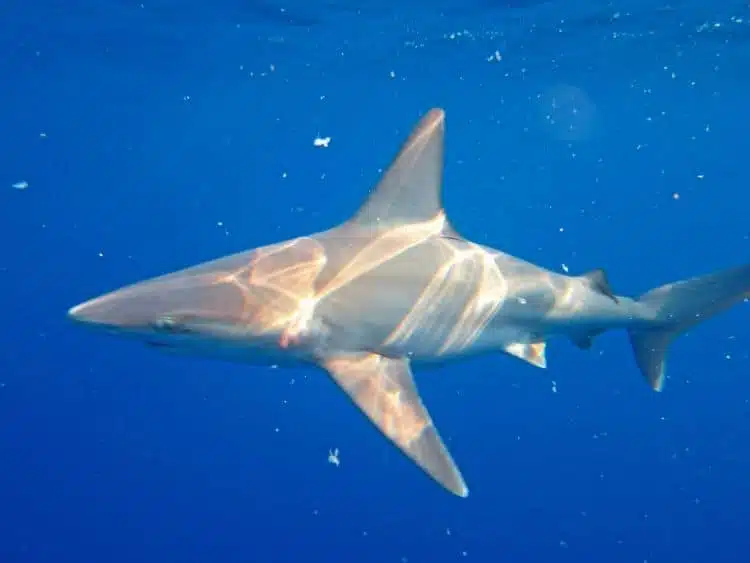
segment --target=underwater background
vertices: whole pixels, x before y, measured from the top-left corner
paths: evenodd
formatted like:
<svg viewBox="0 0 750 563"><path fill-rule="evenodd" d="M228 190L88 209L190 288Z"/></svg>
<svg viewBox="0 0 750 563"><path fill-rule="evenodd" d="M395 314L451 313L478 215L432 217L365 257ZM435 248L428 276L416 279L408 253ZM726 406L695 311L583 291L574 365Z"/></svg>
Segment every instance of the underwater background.
<svg viewBox="0 0 750 563"><path fill-rule="evenodd" d="M334 563L545 562L750 562L750 307L745 303L683 335L671 348L665 390L654 394L639 375L624 332L605 333L586 353L564 340L551 341L546 372L499 353L416 372L417 385L472 492L466 500L447 494L393 448L320 370L263 368L162 354L132 342L81 329L65 318L68 307L125 284L241 250L331 227L356 211L417 120L432 106L446 109L445 205L461 234L543 266L573 274L603 267L616 294L637 295L660 284L745 263L750 259L748 208L750 201L750 8L746 0L703 1L282 0L8 0L0 9L0 562L319 562ZM338 448L340 465L329 463L329 451Z"/></svg>

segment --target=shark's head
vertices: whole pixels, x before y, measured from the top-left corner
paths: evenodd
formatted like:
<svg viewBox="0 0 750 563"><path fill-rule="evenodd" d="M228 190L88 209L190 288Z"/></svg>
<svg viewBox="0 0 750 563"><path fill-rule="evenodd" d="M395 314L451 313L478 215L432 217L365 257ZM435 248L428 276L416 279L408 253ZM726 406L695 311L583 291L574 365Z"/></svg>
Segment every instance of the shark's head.
<svg viewBox="0 0 750 563"><path fill-rule="evenodd" d="M148 345L167 351L196 355L251 361L256 358L266 360L275 358L289 321L299 307L299 302L287 287L281 288L268 268L269 258L275 258L276 265L281 265L283 252L275 246L234 255L125 287L75 306L67 312L72 319L86 325L112 333L141 340Z"/></svg>
<svg viewBox="0 0 750 563"><path fill-rule="evenodd" d="M356 214L339 227L228 257L118 290L70 309L70 317L85 324L136 337L164 348L255 362L273 357L277 364L312 362L324 369L370 420L406 455L452 493L465 498L469 490L421 401L411 373L410 339L423 347L422 356L440 354L444 344L454 337L451 318L459 324L456 341L475 331L462 325L465 316L485 322L485 303L470 307L460 298L451 300L450 282L468 287L456 295L472 295L476 280L487 281L483 268L463 268L459 255L443 239L461 239L447 220L440 198L443 165L444 111L434 107L420 121L383 177ZM378 354L377 348L391 348L395 356ZM468 280L459 279L466 272Z"/></svg>

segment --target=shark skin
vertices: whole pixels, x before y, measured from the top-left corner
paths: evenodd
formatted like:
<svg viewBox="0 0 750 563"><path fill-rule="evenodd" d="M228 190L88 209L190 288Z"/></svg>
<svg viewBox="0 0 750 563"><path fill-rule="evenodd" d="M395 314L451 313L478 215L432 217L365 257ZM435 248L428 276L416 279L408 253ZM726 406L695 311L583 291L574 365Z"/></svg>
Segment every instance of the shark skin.
<svg viewBox="0 0 750 563"><path fill-rule="evenodd" d="M546 344L552 337L565 337L586 350L596 335L611 329L628 330L639 369L654 390L662 389L667 348L674 338L694 325L750 296L750 265L662 286L634 299L613 294L602 269L575 276L559 274L461 237L451 225L441 203L444 151L445 114L434 108L422 118L363 206L352 218L333 229L250 250L128 286L71 308L68 315L78 322L141 340L160 349L255 364L311 364L321 367L367 417L402 452L451 493L465 498L469 490L418 394L411 367L485 352L502 352L544 369Z"/></svg>

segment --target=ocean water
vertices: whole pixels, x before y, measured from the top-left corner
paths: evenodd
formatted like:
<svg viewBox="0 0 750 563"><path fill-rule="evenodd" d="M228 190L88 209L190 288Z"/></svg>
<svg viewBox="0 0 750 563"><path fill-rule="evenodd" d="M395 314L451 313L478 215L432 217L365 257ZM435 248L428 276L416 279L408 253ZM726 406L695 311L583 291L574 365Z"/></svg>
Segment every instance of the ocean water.
<svg viewBox="0 0 750 563"><path fill-rule="evenodd" d="M750 560L750 359L749 306L742 304L680 337L670 351L667 387L658 395L640 377L624 332L606 333L585 353L564 340L550 342L545 371L498 353L415 373L421 393L472 491L467 499L454 498L428 479L377 433L321 371L310 368L270 369L165 354L74 326L64 315L70 306L128 283L244 249L328 228L356 211L418 118L432 106L446 109L445 205L450 219L465 236L557 271L580 273L602 266L617 294L636 295L661 284L749 261L750 9L745 1L433 1L169 0L11 0L0 7L0 563L271 562L381 563L500 562L745 562ZM329 450L338 448L340 465L328 463Z"/></svg>

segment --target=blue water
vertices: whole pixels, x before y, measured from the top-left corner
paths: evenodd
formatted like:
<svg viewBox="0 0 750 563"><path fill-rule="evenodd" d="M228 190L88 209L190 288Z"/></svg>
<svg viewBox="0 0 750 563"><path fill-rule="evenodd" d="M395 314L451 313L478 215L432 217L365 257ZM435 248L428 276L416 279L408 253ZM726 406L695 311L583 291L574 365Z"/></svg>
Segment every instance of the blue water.
<svg viewBox="0 0 750 563"><path fill-rule="evenodd" d="M745 1L534 1L444 0L430 2L259 0L184 1L21 0L0 5L0 562L344 562L348 563L461 562L746 562L750 548L750 374L747 304L691 330L671 350L667 385L660 395L649 390L636 369L625 334L606 334L586 353L561 340L550 344L546 372L499 354L416 373L422 395L471 488L469 499L454 498L427 478L381 437L322 373L311 369L276 370L174 356L78 328L65 318L67 307L122 285L236 251L331 227L356 210L418 118L433 105L447 109L445 202L452 221L464 235L550 268L578 273L602 266L618 294L634 295L666 282L748 261L750 9ZM326 462L332 448L340 449L340 467ZM329 147L314 147L314 138L331 136Z"/></svg>

